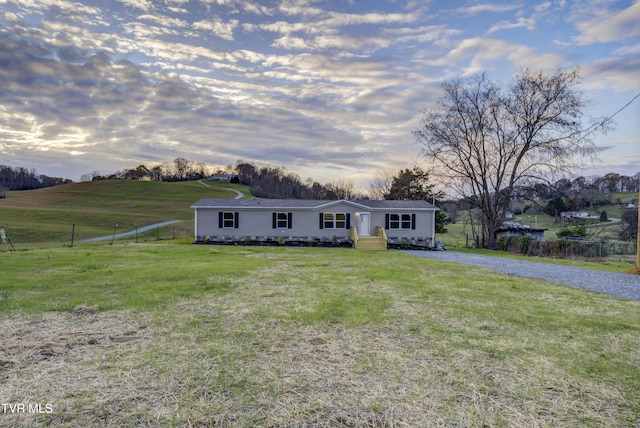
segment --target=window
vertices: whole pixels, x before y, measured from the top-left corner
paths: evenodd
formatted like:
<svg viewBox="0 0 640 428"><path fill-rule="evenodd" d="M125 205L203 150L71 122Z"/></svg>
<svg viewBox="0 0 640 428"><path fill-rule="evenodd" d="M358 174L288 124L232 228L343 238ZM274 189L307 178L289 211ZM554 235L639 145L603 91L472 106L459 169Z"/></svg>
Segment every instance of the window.
<svg viewBox="0 0 640 428"><path fill-rule="evenodd" d="M346 229L350 228L350 213L320 213L320 229Z"/></svg>
<svg viewBox="0 0 640 428"><path fill-rule="evenodd" d="M272 222L272 227L275 229L292 229L292 213L279 212L277 213L273 213Z"/></svg>
<svg viewBox="0 0 640 428"><path fill-rule="evenodd" d="M346 225L346 215L343 213L324 213L324 229L344 229Z"/></svg>
<svg viewBox="0 0 640 428"><path fill-rule="evenodd" d="M234 228L235 221L235 217L234 212L224 212L223 215L223 228Z"/></svg>
<svg viewBox="0 0 640 428"><path fill-rule="evenodd" d="M386 229L415 229L415 214L386 214Z"/></svg>
<svg viewBox="0 0 640 428"><path fill-rule="evenodd" d="M239 217L238 212L219 212L219 228L223 229L232 228L239 228Z"/></svg>

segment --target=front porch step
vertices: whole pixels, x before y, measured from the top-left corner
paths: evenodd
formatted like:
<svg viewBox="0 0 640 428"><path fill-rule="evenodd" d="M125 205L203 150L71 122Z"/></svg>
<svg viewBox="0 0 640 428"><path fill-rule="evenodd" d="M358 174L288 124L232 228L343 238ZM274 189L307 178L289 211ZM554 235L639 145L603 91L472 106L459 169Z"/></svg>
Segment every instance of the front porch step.
<svg viewBox="0 0 640 428"><path fill-rule="evenodd" d="M356 249L361 250L387 250L387 245L386 240L382 237L378 236L362 237L362 236L357 239L356 245Z"/></svg>

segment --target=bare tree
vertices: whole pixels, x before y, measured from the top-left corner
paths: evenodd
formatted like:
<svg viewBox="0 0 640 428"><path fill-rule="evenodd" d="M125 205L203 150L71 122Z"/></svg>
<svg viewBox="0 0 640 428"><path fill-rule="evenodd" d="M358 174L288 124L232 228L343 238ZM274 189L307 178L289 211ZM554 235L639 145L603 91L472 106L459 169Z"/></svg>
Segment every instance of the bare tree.
<svg viewBox="0 0 640 428"><path fill-rule="evenodd" d="M184 180L188 178L192 174L194 170L194 161L192 161L182 157L179 157L174 159L173 163L174 165L176 178L179 180Z"/></svg>
<svg viewBox="0 0 640 428"><path fill-rule="evenodd" d="M353 199L357 196L358 192L354 184L351 180L339 179L325 185L325 187L329 193L333 193L337 199Z"/></svg>
<svg viewBox="0 0 640 428"><path fill-rule="evenodd" d="M450 189L454 189L463 197L468 197L482 213L482 232L481 245L495 248L497 229L503 221L515 188L537 180L547 181L559 172L566 173L585 160L596 157L596 150L589 136L597 130L603 130L608 121L601 119L585 130L581 120L586 104L577 88L580 76L577 70L557 71L550 75L522 69L505 90L501 88L484 74L466 79L458 79L442 84L444 94L438 101L435 109L424 112L422 126L413 133L417 143L423 145L422 153L434 166L433 174L438 175Z"/></svg>
<svg viewBox="0 0 640 428"><path fill-rule="evenodd" d="M377 170L376 174L369 188L369 196L374 200L384 200L389 193L395 176L397 171L393 169L386 168Z"/></svg>

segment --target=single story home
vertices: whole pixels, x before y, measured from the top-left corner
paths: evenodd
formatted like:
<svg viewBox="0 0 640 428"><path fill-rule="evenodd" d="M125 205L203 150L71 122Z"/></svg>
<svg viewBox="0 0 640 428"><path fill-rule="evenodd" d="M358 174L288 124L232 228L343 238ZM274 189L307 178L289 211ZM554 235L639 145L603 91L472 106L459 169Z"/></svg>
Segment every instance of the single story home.
<svg viewBox="0 0 640 428"><path fill-rule="evenodd" d="M312 242L351 244L360 249L386 249L388 244L433 247L435 232L435 212L439 209L427 201L355 200L303 200L269 199L202 199L191 206L195 211L195 243L254 242Z"/></svg>

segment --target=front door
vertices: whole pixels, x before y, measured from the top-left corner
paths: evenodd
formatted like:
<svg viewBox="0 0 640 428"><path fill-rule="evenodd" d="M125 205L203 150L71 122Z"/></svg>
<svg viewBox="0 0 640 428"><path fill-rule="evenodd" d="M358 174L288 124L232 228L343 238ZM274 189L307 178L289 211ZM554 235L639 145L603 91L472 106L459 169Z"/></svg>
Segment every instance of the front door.
<svg viewBox="0 0 640 428"><path fill-rule="evenodd" d="M370 236L370 213L359 213L358 218L358 235L361 236Z"/></svg>

